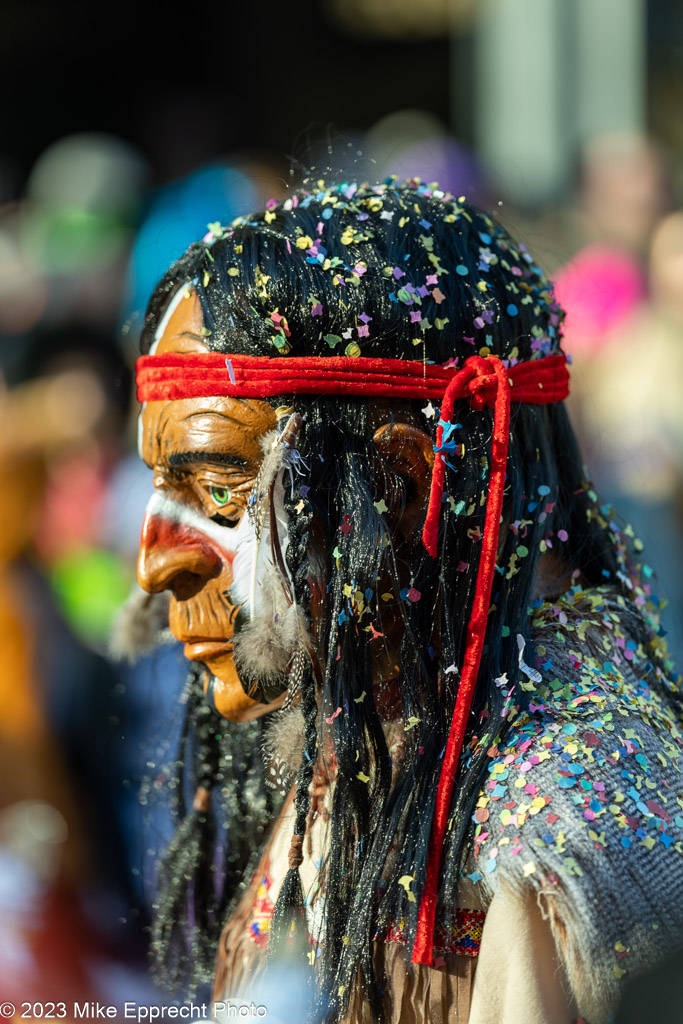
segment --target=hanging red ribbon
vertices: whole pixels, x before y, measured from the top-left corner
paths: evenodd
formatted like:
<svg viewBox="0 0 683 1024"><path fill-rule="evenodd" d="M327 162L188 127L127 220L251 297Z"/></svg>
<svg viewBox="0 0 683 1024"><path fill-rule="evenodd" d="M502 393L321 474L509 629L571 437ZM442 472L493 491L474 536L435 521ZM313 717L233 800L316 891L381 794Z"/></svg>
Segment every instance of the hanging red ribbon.
<svg viewBox="0 0 683 1024"><path fill-rule="evenodd" d="M473 395L472 404L481 399L484 389L495 385L494 421L491 448L491 463L484 529L475 590L467 632L467 643L457 696L440 775L429 847L425 888L421 901L412 958L413 963L431 964L433 960L433 939L440 868L444 840L459 761L477 681L485 637L490 599L496 561L505 483L509 429L511 389L507 370L498 358L471 357L462 372ZM435 462L425 531L430 531L425 544L432 554L436 554L445 461L445 455L438 453L443 438L443 426L439 426L437 434L437 458ZM441 421L449 422L453 414L453 396L459 383L455 377L446 391L441 410Z"/></svg>
<svg viewBox="0 0 683 1024"><path fill-rule="evenodd" d="M434 558L437 553L446 463L443 447L444 424L452 422L455 400L465 399L473 409L494 408L489 487L480 557L459 687L440 774L430 840L425 888L421 900L412 961L431 965L441 857L459 761L481 661L498 546L506 471L511 401L534 404L550 404L565 399L570 389L566 358L562 353L506 367L498 357L469 356L460 370L409 360L333 357L268 358L214 353L146 355L137 360L138 399L142 402L216 396L244 398L263 398L286 394L337 395L399 398L436 399L441 405L429 499L422 539L427 550Z"/></svg>

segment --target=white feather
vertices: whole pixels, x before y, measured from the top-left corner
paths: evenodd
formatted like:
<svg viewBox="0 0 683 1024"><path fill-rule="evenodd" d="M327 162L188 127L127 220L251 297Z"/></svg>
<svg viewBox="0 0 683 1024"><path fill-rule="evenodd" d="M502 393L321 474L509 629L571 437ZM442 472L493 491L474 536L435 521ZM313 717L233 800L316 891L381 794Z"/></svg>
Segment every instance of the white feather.
<svg viewBox="0 0 683 1024"><path fill-rule="evenodd" d="M160 644L172 639L168 630L169 593L149 594L145 592L136 584L126 601L118 611L111 628L108 647L112 660L134 662Z"/></svg>

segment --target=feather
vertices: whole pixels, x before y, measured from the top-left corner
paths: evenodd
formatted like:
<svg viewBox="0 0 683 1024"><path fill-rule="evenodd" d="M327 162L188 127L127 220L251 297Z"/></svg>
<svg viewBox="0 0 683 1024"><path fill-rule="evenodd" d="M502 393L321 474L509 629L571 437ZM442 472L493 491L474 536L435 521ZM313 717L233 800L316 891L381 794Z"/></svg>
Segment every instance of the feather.
<svg viewBox="0 0 683 1024"><path fill-rule="evenodd" d="M283 609L280 613L263 611L257 616L235 630L233 645L233 655L236 669L243 685L248 692L253 686L261 689L270 700L285 690L288 684L287 672L301 643L302 632L306 630L305 621L300 611L293 605ZM276 595L281 586L277 580L269 596Z"/></svg>
<svg viewBox="0 0 683 1024"><path fill-rule="evenodd" d="M108 646L109 652L113 660L133 662L163 643L173 642L173 638L168 629L168 618L170 593L147 594L136 583L131 593L116 615L111 629Z"/></svg>
<svg viewBox="0 0 683 1024"><path fill-rule="evenodd" d="M286 793L297 775L301 760L301 752L305 746L304 720L300 705L284 711L277 712L269 716L263 743L263 755L266 768L266 784L282 793Z"/></svg>

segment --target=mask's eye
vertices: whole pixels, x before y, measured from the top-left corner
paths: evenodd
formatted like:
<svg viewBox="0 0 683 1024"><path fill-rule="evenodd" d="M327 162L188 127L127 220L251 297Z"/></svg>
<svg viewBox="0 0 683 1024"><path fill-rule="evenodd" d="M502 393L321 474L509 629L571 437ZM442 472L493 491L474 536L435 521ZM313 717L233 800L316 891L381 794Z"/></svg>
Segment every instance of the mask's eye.
<svg viewBox="0 0 683 1024"><path fill-rule="evenodd" d="M221 506L225 505L230 501L231 495L230 491L224 486L213 485L208 487L208 493L217 506Z"/></svg>

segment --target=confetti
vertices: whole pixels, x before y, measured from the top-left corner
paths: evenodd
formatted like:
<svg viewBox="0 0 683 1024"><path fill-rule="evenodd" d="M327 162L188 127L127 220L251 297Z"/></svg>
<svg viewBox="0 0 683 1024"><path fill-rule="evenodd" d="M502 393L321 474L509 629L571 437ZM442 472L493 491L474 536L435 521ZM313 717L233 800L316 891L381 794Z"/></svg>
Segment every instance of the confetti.
<svg viewBox="0 0 683 1024"><path fill-rule="evenodd" d="M410 887L415 877L411 875L405 875L398 879L398 884L404 888L409 902L416 902L416 898Z"/></svg>

